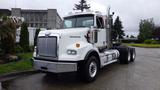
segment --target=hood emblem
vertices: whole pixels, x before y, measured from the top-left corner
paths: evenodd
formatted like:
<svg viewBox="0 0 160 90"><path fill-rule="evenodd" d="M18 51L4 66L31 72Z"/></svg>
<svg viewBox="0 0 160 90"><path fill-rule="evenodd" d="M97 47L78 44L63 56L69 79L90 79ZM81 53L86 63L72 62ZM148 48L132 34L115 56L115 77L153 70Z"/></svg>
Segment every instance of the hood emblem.
<svg viewBox="0 0 160 90"><path fill-rule="evenodd" d="M46 32L45 37L49 37L51 33L47 33Z"/></svg>

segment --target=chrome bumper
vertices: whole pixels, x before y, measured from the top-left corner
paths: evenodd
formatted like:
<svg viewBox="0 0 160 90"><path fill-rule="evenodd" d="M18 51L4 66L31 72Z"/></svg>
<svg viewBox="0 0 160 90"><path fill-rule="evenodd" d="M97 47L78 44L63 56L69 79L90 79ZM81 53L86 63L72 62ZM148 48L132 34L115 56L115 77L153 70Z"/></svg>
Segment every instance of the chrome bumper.
<svg viewBox="0 0 160 90"><path fill-rule="evenodd" d="M34 69L43 71L57 73L72 72L77 71L77 63L73 63L63 62L54 62L46 61L38 60L34 60L33 59L34 63L33 66L34 64Z"/></svg>

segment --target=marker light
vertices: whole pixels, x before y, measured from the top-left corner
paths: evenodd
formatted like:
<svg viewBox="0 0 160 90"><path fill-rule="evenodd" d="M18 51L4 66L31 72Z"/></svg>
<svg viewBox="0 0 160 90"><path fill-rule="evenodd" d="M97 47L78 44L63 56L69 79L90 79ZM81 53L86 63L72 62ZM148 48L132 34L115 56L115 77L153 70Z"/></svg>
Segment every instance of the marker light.
<svg viewBox="0 0 160 90"><path fill-rule="evenodd" d="M78 43L76 43L76 47L79 48L80 46L80 44Z"/></svg>

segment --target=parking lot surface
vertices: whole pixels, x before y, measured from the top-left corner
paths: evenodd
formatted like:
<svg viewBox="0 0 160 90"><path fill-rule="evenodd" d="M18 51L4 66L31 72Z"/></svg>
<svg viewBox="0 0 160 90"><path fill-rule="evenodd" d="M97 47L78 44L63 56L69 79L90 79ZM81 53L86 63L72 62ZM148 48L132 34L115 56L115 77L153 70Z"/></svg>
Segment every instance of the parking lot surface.
<svg viewBox="0 0 160 90"><path fill-rule="evenodd" d="M18 78L7 81L1 82L2 87L3 89L1 90L160 90L160 49L152 49L140 48L136 48L136 52L137 54L135 63L131 63L127 65L124 65L117 63L112 64L107 66L101 70L100 71L97 80L92 83L85 83L80 80L79 79L76 75L77 74L70 74L60 75L57 77L52 76L48 76L44 73L39 73L31 75L25 75Z"/></svg>

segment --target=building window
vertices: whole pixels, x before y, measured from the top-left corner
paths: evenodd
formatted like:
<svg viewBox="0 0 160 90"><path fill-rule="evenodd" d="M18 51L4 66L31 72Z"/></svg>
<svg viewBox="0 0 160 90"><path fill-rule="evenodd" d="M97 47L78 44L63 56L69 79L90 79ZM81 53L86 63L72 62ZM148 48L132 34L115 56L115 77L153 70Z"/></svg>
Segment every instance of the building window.
<svg viewBox="0 0 160 90"><path fill-rule="evenodd" d="M38 27L38 23L37 24L36 22L35 27Z"/></svg>
<svg viewBox="0 0 160 90"><path fill-rule="evenodd" d="M47 22L47 15L45 13L43 16L44 22Z"/></svg>
<svg viewBox="0 0 160 90"><path fill-rule="evenodd" d="M30 21L34 21L33 17L31 15L30 20Z"/></svg>
<svg viewBox="0 0 160 90"><path fill-rule="evenodd" d="M44 28L47 28L47 23L44 23Z"/></svg>
<svg viewBox="0 0 160 90"><path fill-rule="evenodd" d="M41 22L40 24L40 28L42 28L43 27Z"/></svg>
<svg viewBox="0 0 160 90"><path fill-rule="evenodd" d="M33 27L34 27L33 24L32 22L30 26Z"/></svg>
<svg viewBox="0 0 160 90"><path fill-rule="evenodd" d="M35 17L35 21L38 21L39 16L36 14Z"/></svg>

